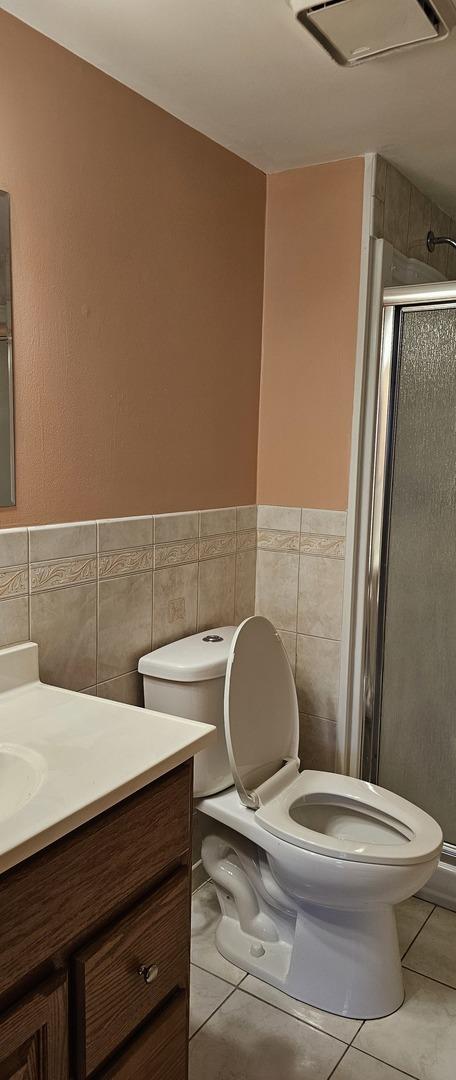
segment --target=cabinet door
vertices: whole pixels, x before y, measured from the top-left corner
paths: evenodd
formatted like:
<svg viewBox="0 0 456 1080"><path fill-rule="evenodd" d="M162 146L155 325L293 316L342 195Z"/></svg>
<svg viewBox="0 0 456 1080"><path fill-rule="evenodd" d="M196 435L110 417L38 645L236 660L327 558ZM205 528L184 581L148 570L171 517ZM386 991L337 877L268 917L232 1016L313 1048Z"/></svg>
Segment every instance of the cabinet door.
<svg viewBox="0 0 456 1080"><path fill-rule="evenodd" d="M66 975L60 974L41 985L0 1016L0 1080L68 1080L68 1028Z"/></svg>

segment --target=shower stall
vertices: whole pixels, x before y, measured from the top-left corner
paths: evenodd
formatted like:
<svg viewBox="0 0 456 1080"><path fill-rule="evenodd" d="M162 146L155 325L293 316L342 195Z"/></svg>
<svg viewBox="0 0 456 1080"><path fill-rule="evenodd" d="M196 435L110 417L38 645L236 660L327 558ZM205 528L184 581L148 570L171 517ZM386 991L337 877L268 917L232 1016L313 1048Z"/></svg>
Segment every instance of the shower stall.
<svg viewBox="0 0 456 1080"><path fill-rule="evenodd" d="M370 491L370 528L365 615L365 646L362 677L363 716L360 770L364 778L384 786L422 807L441 824L445 841L442 861L427 894L456 909L456 282L442 282L385 289L377 390L372 483Z"/></svg>

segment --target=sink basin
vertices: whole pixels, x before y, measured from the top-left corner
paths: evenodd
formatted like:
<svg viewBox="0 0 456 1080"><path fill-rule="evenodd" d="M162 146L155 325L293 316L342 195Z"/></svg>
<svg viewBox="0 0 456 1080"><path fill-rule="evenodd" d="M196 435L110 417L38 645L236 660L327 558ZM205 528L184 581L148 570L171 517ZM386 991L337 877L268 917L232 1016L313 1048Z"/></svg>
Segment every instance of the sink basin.
<svg viewBox="0 0 456 1080"><path fill-rule="evenodd" d="M45 760L41 755L27 747L12 744L0 743L0 821L4 821L26 805L38 791L46 774L46 765Z"/></svg>

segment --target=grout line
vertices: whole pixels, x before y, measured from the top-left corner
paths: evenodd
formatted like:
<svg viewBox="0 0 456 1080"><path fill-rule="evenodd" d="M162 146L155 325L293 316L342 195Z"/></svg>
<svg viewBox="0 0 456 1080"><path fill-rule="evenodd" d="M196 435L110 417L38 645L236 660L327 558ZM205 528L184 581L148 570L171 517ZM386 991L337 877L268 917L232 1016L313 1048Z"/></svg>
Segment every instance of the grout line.
<svg viewBox="0 0 456 1080"><path fill-rule="evenodd" d="M238 987L234 986L231 991L226 997L213 1011L206 1019L192 1034L189 1039L189 1044L195 1036L201 1031L208 1022L233 995L237 988ZM219 975L215 977L220 978ZM204 968L199 970L205 970Z"/></svg>
<svg viewBox="0 0 456 1080"><path fill-rule="evenodd" d="M327 1036L337 1042L339 1042L347 1048L351 1045L351 1040L347 1043L342 1037L333 1035L320 1026L301 1016L297 1016L279 1005L264 998L256 994L249 990L243 990L243 992L275 1009L283 1015L286 1015ZM242 989L242 984L249 974L248 971L237 987ZM351 1037L355 1039L360 1029ZM272 985L267 983L264 985ZM335 1014L327 1014L330 1015L337 1015ZM307 1006L311 1008L312 1006Z"/></svg>
<svg viewBox="0 0 456 1080"><path fill-rule="evenodd" d="M404 964L402 964L403 969L414 974L418 974L422 978L451 990L456 993L456 987L452 985L434 977L423 973L413 968L411 968Z"/></svg>
<svg viewBox="0 0 456 1080"><path fill-rule="evenodd" d="M405 950L401 957L401 965L404 966L404 961L407 955L407 954L418 937L426 924L435 910L437 905L432 905L431 910L426 917L424 921L421 925L419 929Z"/></svg>
<svg viewBox="0 0 456 1080"><path fill-rule="evenodd" d="M389 1062L370 1053L359 1047L354 1046L353 1048L366 1057L370 1059L386 1065L391 1069L395 1070L402 1076L409 1078L409 1080L419 1080L421 1079L415 1075L417 1074L412 1074L401 1069L393 1065ZM330 1076L327 1080L331 1080Z"/></svg>
<svg viewBox="0 0 456 1080"><path fill-rule="evenodd" d="M339 1067L340 1064L346 1055L349 1049L350 1049L350 1045L347 1045L344 1051L339 1060L336 1064L333 1069L330 1073L327 1079L327 1080L331 1080L332 1077L334 1077L336 1072Z"/></svg>

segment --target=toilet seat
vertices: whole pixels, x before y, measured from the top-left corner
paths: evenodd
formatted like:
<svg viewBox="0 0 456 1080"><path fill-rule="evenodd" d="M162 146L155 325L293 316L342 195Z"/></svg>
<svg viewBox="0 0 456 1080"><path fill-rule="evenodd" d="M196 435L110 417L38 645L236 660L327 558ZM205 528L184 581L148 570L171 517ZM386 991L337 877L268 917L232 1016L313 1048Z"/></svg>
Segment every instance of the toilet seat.
<svg viewBox="0 0 456 1080"><path fill-rule="evenodd" d="M255 811L256 820L261 827L292 845L330 857L358 862L397 865L418 864L434 858L440 851L442 839L440 827L429 815L399 796L373 784L351 777L316 771L298 772L299 715L295 683L281 639L272 624L264 617L254 616L245 620L234 633L228 657L224 698L225 736L233 778L241 803Z"/></svg>
<svg viewBox="0 0 456 1080"><path fill-rule="evenodd" d="M264 802L254 815L263 828L291 844L330 857L359 862L392 865L399 863L404 866L428 861L439 854L442 839L440 827L428 814L401 797L380 787L355 778L335 774L308 770L298 775L272 798Z"/></svg>

